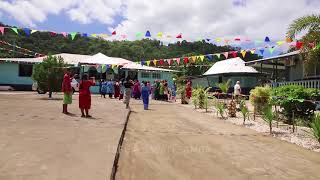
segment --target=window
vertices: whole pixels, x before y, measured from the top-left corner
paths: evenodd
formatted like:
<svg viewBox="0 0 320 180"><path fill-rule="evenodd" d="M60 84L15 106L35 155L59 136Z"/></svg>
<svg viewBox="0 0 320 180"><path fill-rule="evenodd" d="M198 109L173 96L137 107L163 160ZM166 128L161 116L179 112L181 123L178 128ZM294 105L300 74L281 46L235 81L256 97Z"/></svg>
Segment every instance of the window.
<svg viewBox="0 0 320 180"><path fill-rule="evenodd" d="M161 79L161 74L159 73L153 73L152 76L153 79Z"/></svg>
<svg viewBox="0 0 320 180"><path fill-rule="evenodd" d="M141 74L141 78L150 78L150 74L146 72L142 72Z"/></svg>
<svg viewBox="0 0 320 180"><path fill-rule="evenodd" d="M31 77L33 70L33 65L27 64L19 64L19 76L24 77Z"/></svg>

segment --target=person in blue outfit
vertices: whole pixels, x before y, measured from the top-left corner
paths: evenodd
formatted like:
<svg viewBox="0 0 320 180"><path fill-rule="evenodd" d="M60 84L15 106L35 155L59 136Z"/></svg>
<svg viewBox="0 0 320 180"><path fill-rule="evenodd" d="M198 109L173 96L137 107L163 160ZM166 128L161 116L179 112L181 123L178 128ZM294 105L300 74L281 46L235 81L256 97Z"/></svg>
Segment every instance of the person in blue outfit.
<svg viewBox="0 0 320 180"><path fill-rule="evenodd" d="M105 99L106 97L105 96L107 92L107 84L108 82L103 80L101 83L101 97L102 95Z"/></svg>
<svg viewBox="0 0 320 180"><path fill-rule="evenodd" d="M107 93L109 96L109 98L113 98L112 97L114 93L114 84L112 80L111 80L107 82Z"/></svg>
<svg viewBox="0 0 320 180"><path fill-rule="evenodd" d="M149 100L149 94L150 90L148 86L147 87L147 82L142 83L144 84L144 85L141 90L141 94L144 106L144 110L148 110Z"/></svg>

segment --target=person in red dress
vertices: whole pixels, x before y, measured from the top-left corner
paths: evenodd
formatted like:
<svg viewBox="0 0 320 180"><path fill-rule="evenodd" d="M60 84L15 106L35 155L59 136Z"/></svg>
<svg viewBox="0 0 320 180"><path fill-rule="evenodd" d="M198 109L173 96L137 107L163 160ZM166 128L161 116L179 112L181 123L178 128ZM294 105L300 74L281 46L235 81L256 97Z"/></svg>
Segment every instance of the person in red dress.
<svg viewBox="0 0 320 180"><path fill-rule="evenodd" d="M189 102L189 101L192 95L192 86L190 81L187 81L186 87L185 92L186 90L186 96L188 104Z"/></svg>
<svg viewBox="0 0 320 180"><path fill-rule="evenodd" d="M91 97L90 86L96 85L95 84L95 79L93 76L92 80L88 80L88 76L87 74L83 74L83 76L79 86L79 107L81 111L82 114L81 117L85 117L89 118L91 117L89 114L89 110L91 107Z"/></svg>
<svg viewBox="0 0 320 180"><path fill-rule="evenodd" d="M116 81L115 85L114 83L114 88L115 92L114 97L117 98L120 96L120 85L118 81Z"/></svg>

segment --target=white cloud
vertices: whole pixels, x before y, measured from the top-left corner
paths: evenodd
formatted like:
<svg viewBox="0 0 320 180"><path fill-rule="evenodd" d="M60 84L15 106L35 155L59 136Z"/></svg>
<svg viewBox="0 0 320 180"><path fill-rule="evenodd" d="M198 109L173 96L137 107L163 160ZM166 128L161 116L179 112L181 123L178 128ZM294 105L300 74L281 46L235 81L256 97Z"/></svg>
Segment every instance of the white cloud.
<svg viewBox="0 0 320 180"><path fill-rule="evenodd" d="M85 24L97 22L110 25L115 23L114 17L119 14L123 15L125 20L116 26L117 34L126 34L130 38L134 40L136 31L143 34L149 29L154 37L157 32L161 32L175 36L180 33L188 40L193 40L199 37L204 38L228 37L232 38L235 36L255 38L264 38L266 35L275 40L283 39L288 26L295 18L312 13L319 13L320 5L320 0L246 0L246 6L234 6L233 0L146 0L46 0L13 0L9 2L1 0L0 5L0 12L10 16L18 21L23 25L35 27L37 23L46 21L48 15L53 14L66 13L69 19Z"/></svg>

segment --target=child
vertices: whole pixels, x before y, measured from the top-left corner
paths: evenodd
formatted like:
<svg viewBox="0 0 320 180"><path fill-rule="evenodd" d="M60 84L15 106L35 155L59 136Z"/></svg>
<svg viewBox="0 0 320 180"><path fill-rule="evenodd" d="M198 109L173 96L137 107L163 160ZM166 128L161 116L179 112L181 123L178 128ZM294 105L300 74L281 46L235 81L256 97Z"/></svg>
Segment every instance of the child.
<svg viewBox="0 0 320 180"><path fill-rule="evenodd" d="M107 81L103 81L101 87L101 97L102 95L105 99L106 97L105 96L107 92L108 87L107 86Z"/></svg>
<svg viewBox="0 0 320 180"><path fill-rule="evenodd" d="M149 98L149 94L150 90L148 86L147 87L147 82L144 82L144 86L142 87L141 94L144 106L144 110L148 110Z"/></svg>
<svg viewBox="0 0 320 180"><path fill-rule="evenodd" d="M172 101L176 102L176 84L175 81L172 87L171 92Z"/></svg>
<svg viewBox="0 0 320 180"><path fill-rule="evenodd" d="M91 107L91 97L90 86L96 85L95 84L95 78L93 77L91 81L88 80L88 76L87 74L83 74L83 76L79 86L79 107L81 111L82 114L81 117L85 117L89 118L91 117L89 114L89 110ZM85 110L85 114L84 112Z"/></svg>

